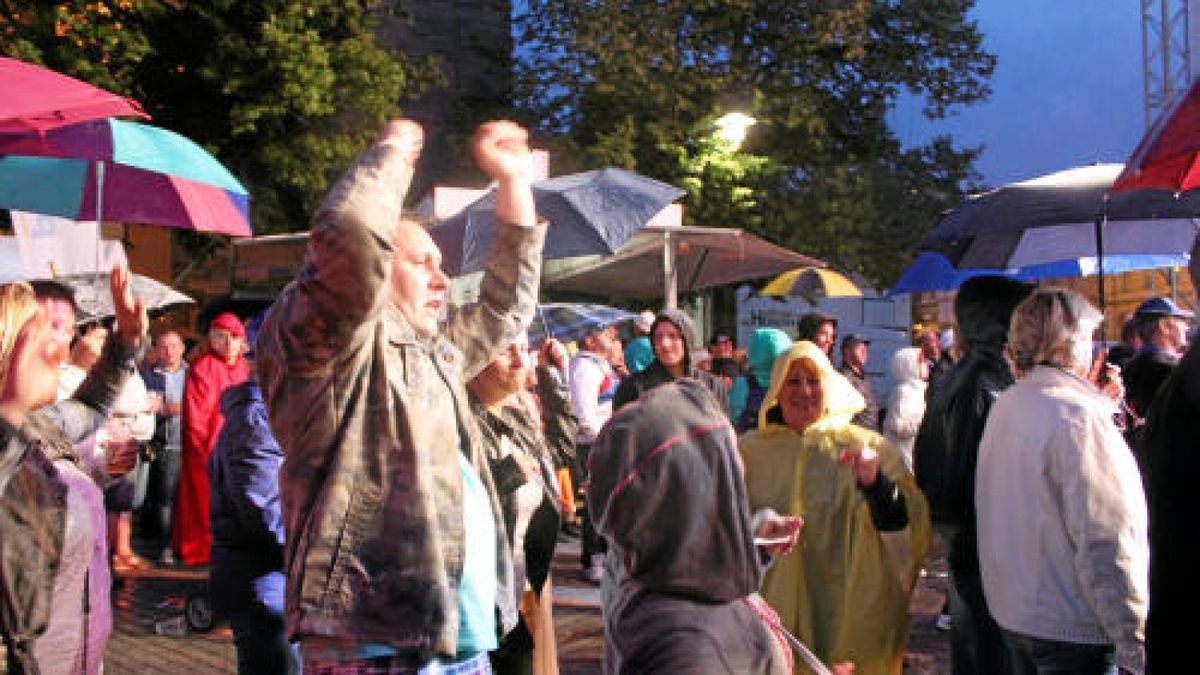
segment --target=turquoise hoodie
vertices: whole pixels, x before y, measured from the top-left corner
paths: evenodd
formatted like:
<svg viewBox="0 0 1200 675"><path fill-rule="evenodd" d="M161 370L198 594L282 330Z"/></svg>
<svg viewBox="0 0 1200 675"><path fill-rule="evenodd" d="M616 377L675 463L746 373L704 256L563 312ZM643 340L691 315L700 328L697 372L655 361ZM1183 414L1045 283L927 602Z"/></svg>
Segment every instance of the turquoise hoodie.
<svg viewBox="0 0 1200 675"><path fill-rule="evenodd" d="M769 386L772 368L777 357L789 349L793 341L783 330L772 328L758 328L753 331L748 352L748 369L760 386L765 388ZM730 403L731 419L736 420L742 415L749 393L749 380L743 376L736 379L730 391Z"/></svg>

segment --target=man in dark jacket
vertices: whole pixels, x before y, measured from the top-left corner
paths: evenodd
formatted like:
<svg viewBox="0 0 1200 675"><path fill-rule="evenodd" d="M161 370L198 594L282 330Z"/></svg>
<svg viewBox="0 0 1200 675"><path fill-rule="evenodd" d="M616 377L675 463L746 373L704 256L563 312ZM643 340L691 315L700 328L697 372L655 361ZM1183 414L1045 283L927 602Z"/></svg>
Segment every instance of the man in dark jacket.
<svg viewBox="0 0 1200 675"><path fill-rule="evenodd" d="M1133 321L1144 346L1126 363L1123 374L1127 402L1136 414L1144 418L1149 414L1150 406L1160 386L1177 364L1186 344L1187 321L1191 319L1192 313L1181 309L1167 297L1152 297L1141 304L1135 313Z"/></svg>
<svg viewBox="0 0 1200 675"><path fill-rule="evenodd" d="M954 304L960 344L965 353L945 377L929 404L914 447L914 473L929 502L932 520L947 543L951 578L949 588L953 620L952 657L955 674L1005 673L1004 648L999 628L990 614L983 594L976 543L974 491L978 447L989 411L999 394L1014 382L1014 376L1004 356L1010 317L1017 304L1032 291L1032 287L997 275L971 278L960 287Z"/></svg>
<svg viewBox="0 0 1200 675"><path fill-rule="evenodd" d="M1164 384L1151 410L1144 439L1148 462L1147 491L1150 504L1150 607L1147 625L1147 648L1148 670L1155 673L1184 672L1194 660L1195 635L1192 622L1184 617L1192 615L1200 604L1200 589L1195 582L1195 571L1200 568L1200 543L1195 534L1195 514L1200 513L1200 492L1196 489L1200 476L1200 348L1193 342L1177 368ZM1194 286L1200 290L1200 243L1192 248L1189 270Z"/></svg>

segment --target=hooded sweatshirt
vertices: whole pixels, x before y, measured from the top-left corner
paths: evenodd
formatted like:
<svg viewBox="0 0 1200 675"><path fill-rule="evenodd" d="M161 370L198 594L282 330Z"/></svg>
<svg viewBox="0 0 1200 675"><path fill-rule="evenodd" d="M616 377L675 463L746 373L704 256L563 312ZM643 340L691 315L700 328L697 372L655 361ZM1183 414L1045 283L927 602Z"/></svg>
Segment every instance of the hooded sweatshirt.
<svg viewBox="0 0 1200 675"><path fill-rule="evenodd" d="M762 578L734 433L717 402L700 382L685 378L654 388L616 413L598 438L590 456L589 505L598 531L610 542L610 571L616 582L605 594L605 673L726 673L742 675L775 675L789 672L789 657L769 626L778 619L755 596Z"/></svg>
<svg viewBox="0 0 1200 675"><path fill-rule="evenodd" d="M922 360L920 347L909 347L898 350L893 356L890 364L892 376L896 384L889 395L887 413L883 427L883 436L901 451L904 456L906 464L910 471L913 465L912 450L925 410L925 394L928 383L922 377Z"/></svg>
<svg viewBox="0 0 1200 675"><path fill-rule="evenodd" d="M792 340L784 331L773 328L758 328L753 331L748 356L748 373L734 381L730 394L730 414L739 433L757 427L757 415L759 407L771 380L771 372L776 358L791 346Z"/></svg>
<svg viewBox="0 0 1200 675"><path fill-rule="evenodd" d="M728 419L729 386L718 376L696 369L692 361L692 355L698 350L698 337L693 321L685 312L677 309L666 309L659 314L652 325L650 334L652 343L655 331L660 324L669 322L679 329L685 343L684 366L686 377L700 381L718 401L723 413ZM626 404L639 398L648 390L676 379L660 361L656 350L654 361L643 371L635 373L621 382L613 401L614 413Z"/></svg>

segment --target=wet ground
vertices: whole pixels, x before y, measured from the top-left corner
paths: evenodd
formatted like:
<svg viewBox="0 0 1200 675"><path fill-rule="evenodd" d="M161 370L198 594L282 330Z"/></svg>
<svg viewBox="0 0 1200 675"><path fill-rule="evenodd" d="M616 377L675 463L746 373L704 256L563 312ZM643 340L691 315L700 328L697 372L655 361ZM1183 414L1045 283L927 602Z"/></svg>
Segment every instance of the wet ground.
<svg viewBox="0 0 1200 675"><path fill-rule="evenodd" d="M144 674L236 673L235 654L228 628L220 625L207 632L186 631L182 636L157 635L155 623L182 615L187 596L204 593L205 575L204 569L147 569L124 577L114 595L114 632L105 655L107 675ZM555 620L561 668L563 675L591 675L599 673L603 642L599 605L599 590L581 577L578 561L578 544L572 541L561 544L555 562ZM943 602L945 583L944 562L936 545L912 601L910 637L906 658L905 674L949 674L949 634L936 629L935 620Z"/></svg>

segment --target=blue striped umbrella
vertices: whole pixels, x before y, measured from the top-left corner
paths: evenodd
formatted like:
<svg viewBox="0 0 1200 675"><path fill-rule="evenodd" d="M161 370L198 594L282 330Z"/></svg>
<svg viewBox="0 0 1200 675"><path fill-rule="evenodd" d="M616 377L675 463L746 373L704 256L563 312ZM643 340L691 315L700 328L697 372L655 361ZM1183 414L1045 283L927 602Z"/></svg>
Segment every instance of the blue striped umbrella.
<svg viewBox="0 0 1200 675"><path fill-rule="evenodd" d="M536 345L545 341L548 335L564 343L580 340L585 337L624 321L633 319L635 315L628 311L604 305L577 303L545 303L538 306L538 311L532 324L528 330L530 345Z"/></svg>

